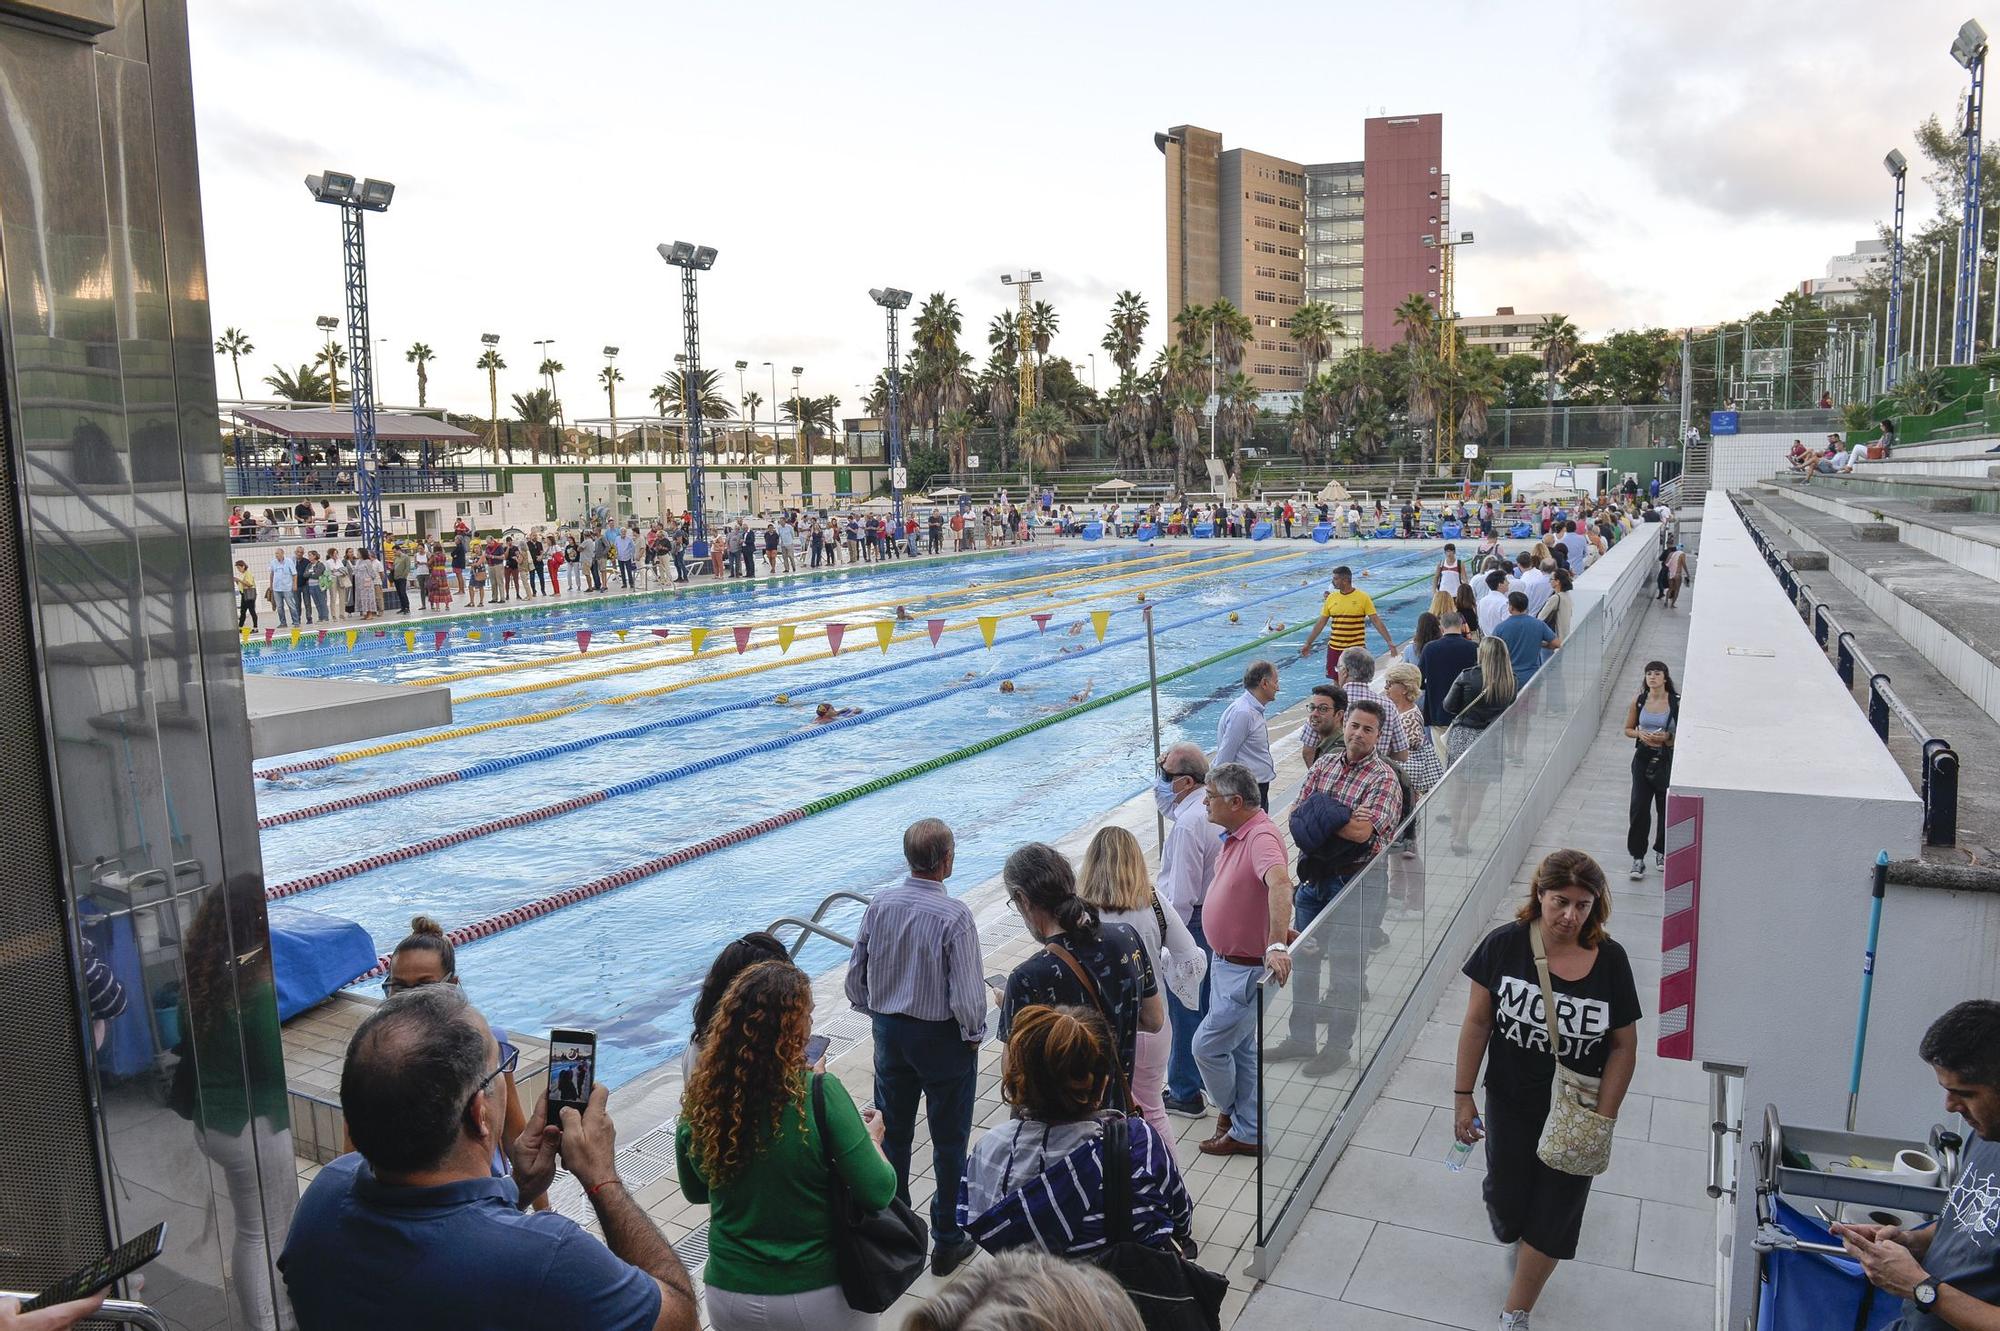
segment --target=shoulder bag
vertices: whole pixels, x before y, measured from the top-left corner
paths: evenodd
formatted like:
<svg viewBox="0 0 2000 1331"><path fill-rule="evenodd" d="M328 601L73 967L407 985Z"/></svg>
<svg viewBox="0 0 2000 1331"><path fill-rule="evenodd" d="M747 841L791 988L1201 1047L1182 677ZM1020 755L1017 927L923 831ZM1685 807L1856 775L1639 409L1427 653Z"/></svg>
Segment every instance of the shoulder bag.
<svg viewBox="0 0 2000 1331"><path fill-rule="evenodd" d="M856 1205L835 1160L825 1121L823 1074L813 1074L811 1089L814 1122L828 1169L833 1248L843 1296L854 1311L873 1314L884 1312L915 1283L925 1268L929 1243L928 1227L908 1204L893 1197L884 1209L868 1214Z"/></svg>
<svg viewBox="0 0 2000 1331"><path fill-rule="evenodd" d="M1136 1100L1132 1097L1123 1068L1118 1036L1118 1026L1103 999L1096 980L1067 949L1057 943L1047 942L1044 947L1074 974L1107 1026L1112 1040L1111 1065L1115 1103L1122 1106L1125 1115L1136 1115L1141 1112Z"/></svg>
<svg viewBox="0 0 2000 1331"><path fill-rule="evenodd" d="M1112 1276L1133 1302L1147 1331L1220 1331L1219 1309L1229 1284L1227 1277L1200 1267L1171 1248L1157 1248L1136 1240L1132 1234L1130 1119L1114 1118L1103 1125L1102 1163L1105 1248L1088 1260Z"/></svg>
<svg viewBox="0 0 2000 1331"><path fill-rule="evenodd" d="M1545 1008L1545 1022L1555 1066L1550 1109L1537 1148L1537 1157L1549 1167L1563 1173L1587 1177L1603 1174L1610 1162L1614 1121L1597 1113L1602 1078L1576 1073L1560 1061L1561 1037L1548 960L1539 922L1531 922L1529 935Z"/></svg>

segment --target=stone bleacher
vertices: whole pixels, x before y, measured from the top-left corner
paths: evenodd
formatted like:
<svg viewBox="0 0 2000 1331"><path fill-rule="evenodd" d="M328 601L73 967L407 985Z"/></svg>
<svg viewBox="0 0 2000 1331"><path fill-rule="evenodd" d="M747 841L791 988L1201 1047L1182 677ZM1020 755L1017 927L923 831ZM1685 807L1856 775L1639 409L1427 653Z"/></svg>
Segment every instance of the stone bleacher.
<svg viewBox="0 0 2000 1331"><path fill-rule="evenodd" d="M1951 439L1897 447L1889 459L1856 461L1852 475L1800 477L1780 475L1741 490L1737 496L1773 542L1807 556L1800 576L1869 657L1923 724L1961 754L1958 846L1926 853L1950 863L2000 867L2000 789L1985 773L1982 758L2000 750L2000 533L2000 451L2000 439ZM1890 748L1915 782L1919 768L1903 727L1891 723ZM1865 707L1867 682L1857 679L1857 698Z"/></svg>

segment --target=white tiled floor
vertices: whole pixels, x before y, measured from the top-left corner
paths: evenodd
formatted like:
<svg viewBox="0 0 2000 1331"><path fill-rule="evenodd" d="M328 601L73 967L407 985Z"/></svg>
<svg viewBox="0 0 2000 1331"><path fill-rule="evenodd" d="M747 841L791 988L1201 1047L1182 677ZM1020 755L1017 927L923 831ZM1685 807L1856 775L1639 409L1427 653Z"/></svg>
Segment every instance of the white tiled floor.
<svg viewBox="0 0 2000 1331"><path fill-rule="evenodd" d="M1480 1195L1484 1167L1477 1151L1458 1175L1443 1166L1451 1142L1450 1077L1465 988L1453 985L1363 1123L1314 1202L1314 1210L1268 1282L1251 1296L1238 1325L1405 1331L1494 1327L1510 1277L1507 1250L1493 1241ZM1651 1018L1641 1022L1639 1068L1619 1119L1611 1169L1594 1185L1577 1259L1556 1271L1535 1313L1535 1327L1679 1331L1708 1325L1713 1317L1714 1211L1706 1196L1706 1078L1697 1067L1658 1059ZM1548 816L1516 879L1521 894L1539 857L1563 845L1588 850L1613 873L1613 933L1632 956L1643 1002L1658 994L1658 873L1631 884L1624 875L1625 792L1630 749L1621 732L1626 693L1620 689L1572 786L1589 794ZM1683 658L1688 610L1671 613L1652 605L1627 662ZM1511 918L1518 898L1509 898L1494 920Z"/></svg>

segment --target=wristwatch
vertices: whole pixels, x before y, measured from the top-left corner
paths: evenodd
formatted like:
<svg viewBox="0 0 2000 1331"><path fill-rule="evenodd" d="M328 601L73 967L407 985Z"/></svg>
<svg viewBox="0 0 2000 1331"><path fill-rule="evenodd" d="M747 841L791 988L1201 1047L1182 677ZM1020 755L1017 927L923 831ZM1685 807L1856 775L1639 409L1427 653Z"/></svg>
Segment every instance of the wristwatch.
<svg viewBox="0 0 2000 1331"><path fill-rule="evenodd" d="M1274 951L1289 955L1290 949L1290 944L1283 942L1277 942L1268 945L1265 951L1264 955L1268 957Z"/></svg>
<svg viewBox="0 0 2000 1331"><path fill-rule="evenodd" d="M1914 1286L1912 1296L1915 1306L1921 1311L1928 1313L1935 1308L1938 1298L1937 1282L1929 1277Z"/></svg>

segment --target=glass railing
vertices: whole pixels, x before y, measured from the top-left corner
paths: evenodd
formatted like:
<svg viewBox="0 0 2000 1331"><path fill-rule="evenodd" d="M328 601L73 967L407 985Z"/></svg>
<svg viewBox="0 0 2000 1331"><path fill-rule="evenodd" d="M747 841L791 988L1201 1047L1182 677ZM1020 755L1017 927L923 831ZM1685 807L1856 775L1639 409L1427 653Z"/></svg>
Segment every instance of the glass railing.
<svg viewBox="0 0 2000 1331"><path fill-rule="evenodd" d="M1451 976L1440 982L1432 970L1466 953L1481 934L1498 898L1493 885L1511 883L1522 854L1579 754L1577 726L1593 735L1601 710L1606 656L1622 649L1631 629L1606 601L1577 620L1563 648L1550 656L1502 717L1477 738L1454 734L1460 748L1445 777L1404 823L1405 842L1385 849L1305 924L1293 946L1293 974L1284 987L1267 978L1260 992L1259 1035L1261 1153L1257 1178L1257 1243L1281 1251L1341 1148L1424 1023L1439 993L1456 990ZM1560 751L1564 759L1546 782L1543 772ZM1637 580L1619 578L1619 594L1629 596ZM1419 995L1427 1010L1409 1011ZM1282 825L1289 808L1273 810Z"/></svg>

